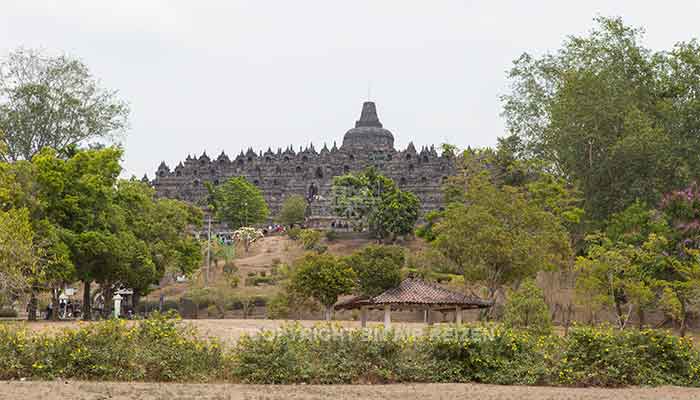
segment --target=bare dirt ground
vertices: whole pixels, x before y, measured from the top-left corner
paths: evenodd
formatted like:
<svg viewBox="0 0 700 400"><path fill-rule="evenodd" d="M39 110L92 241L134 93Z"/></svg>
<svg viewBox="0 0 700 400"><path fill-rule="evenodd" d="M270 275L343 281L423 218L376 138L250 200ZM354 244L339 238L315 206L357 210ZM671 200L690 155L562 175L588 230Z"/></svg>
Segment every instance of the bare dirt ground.
<svg viewBox="0 0 700 400"><path fill-rule="evenodd" d="M147 383L109 383L64 381L48 382L14 382L0 382L0 399L44 400L50 399L97 400L107 399L122 400L130 399L157 400L200 400L317 399L356 400L361 399L477 399L484 400L507 399L563 399L572 400L595 399L637 400L658 399L700 399L700 390L674 387L609 389L579 388L563 388L458 384L355 385L351 386L340 385L318 386L313 385L279 386L238 385L224 384L169 384Z"/></svg>
<svg viewBox="0 0 700 400"><path fill-rule="evenodd" d="M182 323L194 326L202 337L209 338L215 338L226 344L232 344L244 334L254 334L266 330L277 330L285 324L296 323L291 320L234 319L199 319L197 320L183 320ZM66 329L76 329L92 322L72 321L64 321L54 322L40 321L29 323L23 322L4 322L25 327L31 331L53 334ZM398 330L406 330L412 333L419 333L428 326L423 323L397 323L391 325ZM360 328L360 321L335 321L332 323L348 328ZM317 324L323 324L325 321L306 320L296 321L304 327L312 327ZM373 321L368 323L369 326L379 326L383 323ZM136 321L127 321L128 325Z"/></svg>

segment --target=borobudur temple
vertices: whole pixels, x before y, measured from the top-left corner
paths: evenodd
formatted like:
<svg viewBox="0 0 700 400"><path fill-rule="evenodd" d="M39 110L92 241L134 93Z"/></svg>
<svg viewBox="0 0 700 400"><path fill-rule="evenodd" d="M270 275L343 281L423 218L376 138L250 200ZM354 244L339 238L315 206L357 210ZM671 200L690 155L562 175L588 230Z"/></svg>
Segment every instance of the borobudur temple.
<svg viewBox="0 0 700 400"><path fill-rule="evenodd" d="M213 160L205 152L199 157L189 156L172 170L162 161L152 182L158 196L182 200L201 205L207 196L206 181L216 185L233 176L242 176L260 188L270 208L272 216L276 215L286 197L295 194L303 195L310 203L310 220L317 226L329 225L334 219L331 203L331 189L333 177L351 172L359 172L373 165L382 174L393 179L401 189L413 192L421 199L422 213L439 208L442 202L442 183L455 171L454 160L446 154L438 154L434 145L417 150L411 141L405 150L395 150L393 134L381 125L374 102L365 102L355 127L346 132L340 147L335 144L329 149L326 145L318 152L312 144L305 149L295 152L291 146L274 152L269 148L264 152L257 153L250 148L232 159L223 152Z"/></svg>

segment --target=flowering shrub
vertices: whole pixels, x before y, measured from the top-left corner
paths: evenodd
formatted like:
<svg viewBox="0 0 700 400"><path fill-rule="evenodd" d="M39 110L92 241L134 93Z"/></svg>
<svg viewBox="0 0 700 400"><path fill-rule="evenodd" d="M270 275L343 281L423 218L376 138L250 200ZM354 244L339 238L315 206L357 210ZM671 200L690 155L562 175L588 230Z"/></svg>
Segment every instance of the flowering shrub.
<svg viewBox="0 0 700 400"><path fill-rule="evenodd" d="M557 382L568 385L601 386L644 385L663 385L696 386L700 385L700 357L689 338L681 338L659 330L626 330L621 332L606 328L579 327L570 331L558 368Z"/></svg>
<svg viewBox="0 0 700 400"><path fill-rule="evenodd" d="M53 335L29 334L28 330L0 324L0 379L37 378L42 379L69 378L93 380L148 381L226 381L265 384L316 383L321 384L411 382L477 382L503 384L590 386L653 385L700 386L700 356L689 340L656 330L636 330L618 331L606 328L576 327L565 337L534 335L526 331L510 330L498 325L450 326L429 329L419 335L381 328L354 330L326 324L304 329L298 324L287 325L279 330L244 336L225 353L216 341L197 338L194 331L171 318L158 316L132 325L119 321L98 322Z"/></svg>
<svg viewBox="0 0 700 400"><path fill-rule="evenodd" d="M402 343L393 331L369 330L345 330L336 325L320 325L306 330L296 323L284 327L278 331L265 331L253 336L243 336L233 350L231 376L244 382L273 384L284 383L353 383L361 381L394 381L391 370L402 349Z"/></svg>
<svg viewBox="0 0 700 400"><path fill-rule="evenodd" d="M198 381L212 379L211 372L221 368L223 357L218 342L198 340L191 330L178 324L176 319L158 315L129 327L124 321L108 321L84 325L74 330L66 330L54 335L30 334L24 329L0 326L0 379L14 379L24 377L51 379L58 377L94 380Z"/></svg>

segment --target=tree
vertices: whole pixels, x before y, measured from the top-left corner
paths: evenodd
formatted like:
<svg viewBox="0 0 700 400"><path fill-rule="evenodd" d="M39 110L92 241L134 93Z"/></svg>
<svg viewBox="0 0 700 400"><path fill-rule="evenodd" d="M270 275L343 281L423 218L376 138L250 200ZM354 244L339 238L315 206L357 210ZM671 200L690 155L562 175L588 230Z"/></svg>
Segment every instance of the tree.
<svg viewBox="0 0 700 400"><path fill-rule="evenodd" d="M9 160L30 159L46 146L61 151L72 145L77 145L91 139L105 138L122 132L126 129L129 109L126 103L118 99L116 91L111 91L101 88L98 82L90 73L86 65L79 60L65 55L53 57L36 50L19 49L12 52L0 62L0 130L5 132L7 151L5 155L0 154L0 159Z"/></svg>
<svg viewBox="0 0 700 400"><path fill-rule="evenodd" d="M217 186L208 185L210 195L211 203L218 219L228 224L231 229L236 229L265 221L269 214L269 209L259 189L254 185L249 182L243 177L233 177L222 184Z"/></svg>
<svg viewBox="0 0 700 400"><path fill-rule="evenodd" d="M36 267L38 263L38 256L33 245L34 235L29 218L28 209L12 209L8 211L0 211L0 300L6 300L15 298L23 293L30 285L29 277L36 272Z"/></svg>
<svg viewBox="0 0 700 400"><path fill-rule="evenodd" d="M307 203L306 199L300 195L292 195L285 198L282 205L278 218L279 222L285 225L290 226L303 223L306 217Z"/></svg>
<svg viewBox="0 0 700 400"><path fill-rule="evenodd" d="M545 301L543 291L537 285L533 279L525 279L516 291L512 291L505 304L503 322L506 327L511 328L523 328L537 335L547 335L552 333L552 322L549 308Z"/></svg>
<svg viewBox="0 0 700 400"><path fill-rule="evenodd" d="M554 269L568 264L572 252L567 233L557 217L540 207L537 203L529 199L523 190L509 186L497 187L491 180L487 171L466 178L460 200L449 204L439 221L432 228L435 238L433 246L459 267L467 281L482 283L488 288L490 299L494 299L503 285L518 282L544 269Z"/></svg>
<svg viewBox="0 0 700 400"><path fill-rule="evenodd" d="M347 294L352 291L356 277L354 272L344 260L330 254L307 254L295 263L291 284L294 291L306 297L313 298L326 308L326 320L330 320L332 308L340 295Z"/></svg>
<svg viewBox="0 0 700 400"><path fill-rule="evenodd" d="M420 200L412 193L398 190L382 195L381 199L377 204L376 208L369 215L368 222L370 229L379 238L388 238L392 240L398 236L412 234L419 215L420 207Z"/></svg>
<svg viewBox="0 0 700 400"><path fill-rule="evenodd" d="M347 264L351 266L357 277L357 290L362 295L370 297L378 295L388 289L399 286L401 279L401 269L404 264L405 257L403 249L397 246L375 245L369 245L347 257Z"/></svg>
<svg viewBox="0 0 700 400"><path fill-rule="evenodd" d="M312 250L317 248L322 236L320 231L313 229L302 229L299 234L299 240L301 241L302 245L305 250Z"/></svg>
<svg viewBox="0 0 700 400"><path fill-rule="evenodd" d="M235 231L233 235L234 240L240 242L244 245L244 249L247 254L251 245L257 240L263 237L263 234L261 230L251 227L242 227Z"/></svg>
<svg viewBox="0 0 700 400"><path fill-rule="evenodd" d="M587 303L598 307L605 306L611 307L615 313L617 326L621 329L625 328L635 307L640 314L640 326L643 322L643 310L647 309L652 305L655 298L654 282L653 277L649 273L651 268L646 261L653 257L656 251L651 243L638 247L620 242L614 242L604 235L590 235L587 239L589 247L586 257L578 257L576 264L576 270L578 274L576 281L576 288L580 298Z"/></svg>
<svg viewBox="0 0 700 400"><path fill-rule="evenodd" d="M543 159L551 170L579 184L583 194L586 214L597 221L603 221L613 213L621 211L637 199L655 205L664 193L687 182L690 175L697 175L699 161L694 154L699 142L696 132L700 113L694 94L700 86L700 47L696 41L678 44L672 51L653 52L641 44L643 31L625 25L621 19L598 17L596 27L585 37L569 37L559 51L537 58L525 53L515 61L509 76L512 82L512 92L503 97L504 113L510 131L522 139L525 151L530 157Z"/></svg>
<svg viewBox="0 0 700 400"><path fill-rule="evenodd" d="M73 277L83 282L83 314L85 319L91 318L91 285L94 281L100 285L106 298L111 298L112 291L121 287L133 288L137 296L148 292L152 284L157 283L168 268L177 269L187 274L201 263L201 247L188 233L192 225L201 225L201 211L175 200L156 200L153 189L138 181L119 181L121 149L113 148L78 150L70 158L61 158L52 149L45 149L32 159L34 169L41 214L55 229L56 235L67 248L71 265L76 268ZM67 279L64 271L56 269L54 283Z"/></svg>
<svg viewBox="0 0 700 400"><path fill-rule="evenodd" d="M687 327L687 322L691 307L696 304L700 295L700 186L694 183L686 188L668 193L664 196L660 209L665 213L668 223L673 228L668 241L659 246L663 252L662 263L659 269L659 284L663 289L661 304L670 316L679 323L681 336L685 334Z"/></svg>
<svg viewBox="0 0 700 400"><path fill-rule="evenodd" d="M394 238L398 235L404 235L412 233L421 207L418 199L414 194L400 191L392 180L380 174L372 167L359 174L351 174L335 177L332 186L334 211L337 215L347 218L359 232L367 227L378 239Z"/></svg>

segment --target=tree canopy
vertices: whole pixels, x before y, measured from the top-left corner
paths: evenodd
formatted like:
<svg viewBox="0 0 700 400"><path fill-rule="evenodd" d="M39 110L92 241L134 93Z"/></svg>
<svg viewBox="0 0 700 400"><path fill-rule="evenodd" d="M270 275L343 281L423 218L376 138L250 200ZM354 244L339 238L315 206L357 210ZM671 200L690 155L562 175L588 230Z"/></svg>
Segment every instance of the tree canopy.
<svg viewBox="0 0 700 400"><path fill-rule="evenodd" d="M454 198L432 227L433 243L436 249L460 268L466 280L483 283L489 290L489 295L494 296L503 285L518 282L544 269L554 269L567 265L572 252L567 232L557 217L527 196L523 189L505 185L499 188L493 181L490 174L484 170L476 173L463 175L464 181L453 180L450 190L454 194L461 185L461 195Z"/></svg>
<svg viewBox="0 0 700 400"><path fill-rule="evenodd" d="M340 295L349 294L353 289L356 277L352 268L342 259L328 253L318 254L309 253L296 261L291 282L294 291L306 297L313 298L326 308L326 319L330 319L330 310Z"/></svg>
<svg viewBox="0 0 700 400"><path fill-rule="evenodd" d="M117 92L104 89L91 74L87 66L78 59L64 55L50 56L41 51L24 49L17 49L0 61L0 129L5 135L6 153L0 153L0 160L29 160L46 147L60 151L91 139L105 138L122 132L126 129L129 110L128 105L117 97Z"/></svg>
<svg viewBox="0 0 700 400"><path fill-rule="evenodd" d="M418 219L420 208L420 201L413 193L401 191L392 180L380 174L373 168L369 168L362 173L339 176L334 178L332 187L334 212L339 216L347 218L353 225L356 230L360 231L366 228L379 239L393 238L397 236L411 234Z"/></svg>
<svg viewBox="0 0 700 400"><path fill-rule="evenodd" d="M35 254L41 254L29 282L33 291L50 288L57 306L59 288L76 280L83 281L85 296L83 300L86 319L90 316L90 283L95 282L107 291L124 287L132 288L138 294L146 294L152 284L156 284L167 270L188 273L201 264L201 245L189 234L190 226L201 224L201 211L176 200L156 199L154 190L143 183L132 180L119 180L121 150L116 148L77 150L69 157L60 156L54 149L45 148L30 161L3 163L0 178L10 183L13 190L3 200L5 208L26 210L33 233L31 245Z"/></svg>
<svg viewBox="0 0 700 400"><path fill-rule="evenodd" d="M668 51L654 52L642 45L643 30L626 26L620 18L597 17L596 26L588 35L569 37L557 52L538 57L526 53L516 60L510 74L513 90L503 98L505 116L509 129L524 141L524 154L546 161L550 168L578 184L585 199L584 207L591 218L601 221L612 214L623 210L637 199L656 205L663 194L682 185L698 175L700 163L695 155L700 143L700 138L697 134L700 112L695 94L700 86L700 74L696 73L700 64L700 45L695 41L678 44Z"/></svg>
<svg viewBox="0 0 700 400"><path fill-rule="evenodd" d="M218 186L208 185L210 196L210 201L218 219L228 224L231 229L237 229L242 227L264 222L267 218L269 214L269 209L262 194L258 188L243 177L232 177Z"/></svg>
<svg viewBox="0 0 700 400"><path fill-rule="evenodd" d="M290 195L284 199L278 218L279 222L284 225L291 226L303 223L306 217L307 203L306 199L300 195Z"/></svg>
<svg viewBox="0 0 700 400"><path fill-rule="evenodd" d="M370 296L375 296L383 292L388 289L398 286L401 280L401 269L404 265L405 257L403 248L397 246L377 245L369 245L355 252L347 258L347 262L356 274L357 280L357 290L361 295Z"/></svg>

